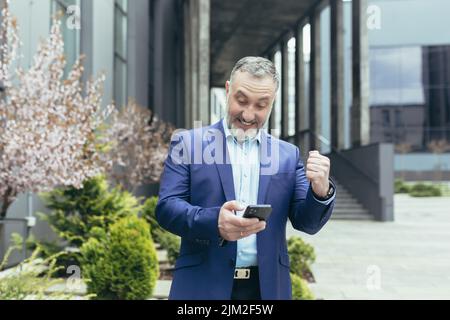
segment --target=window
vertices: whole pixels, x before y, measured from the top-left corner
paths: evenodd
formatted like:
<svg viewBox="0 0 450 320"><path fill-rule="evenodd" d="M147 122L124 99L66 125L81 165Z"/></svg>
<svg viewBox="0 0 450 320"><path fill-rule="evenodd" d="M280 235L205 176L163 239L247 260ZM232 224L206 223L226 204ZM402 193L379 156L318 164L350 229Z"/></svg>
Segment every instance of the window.
<svg viewBox="0 0 450 320"><path fill-rule="evenodd" d="M79 56L80 50L80 23L79 19L80 15L80 0L52 0L52 16L62 14L61 29L64 42L64 51L66 58L65 76L66 76Z"/></svg>
<svg viewBox="0 0 450 320"><path fill-rule="evenodd" d="M127 15L128 5L128 0L115 0L114 29L114 98L117 106L120 108L127 103L128 88L127 87L127 25L128 19Z"/></svg>
<svg viewBox="0 0 450 320"><path fill-rule="evenodd" d="M395 110L395 126L397 127L401 127L403 124L402 119L402 115L401 110Z"/></svg>
<svg viewBox="0 0 450 320"><path fill-rule="evenodd" d="M382 119L383 127L390 127L390 111L388 110L382 110Z"/></svg>

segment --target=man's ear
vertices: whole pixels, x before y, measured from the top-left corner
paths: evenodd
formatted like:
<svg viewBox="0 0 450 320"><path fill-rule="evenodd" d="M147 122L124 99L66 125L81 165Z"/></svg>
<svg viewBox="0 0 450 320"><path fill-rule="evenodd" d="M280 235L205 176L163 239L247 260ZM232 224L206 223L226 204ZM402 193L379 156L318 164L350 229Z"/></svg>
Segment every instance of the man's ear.
<svg viewBox="0 0 450 320"><path fill-rule="evenodd" d="M226 95L228 96L230 88L230 81L226 81L225 87L226 91Z"/></svg>

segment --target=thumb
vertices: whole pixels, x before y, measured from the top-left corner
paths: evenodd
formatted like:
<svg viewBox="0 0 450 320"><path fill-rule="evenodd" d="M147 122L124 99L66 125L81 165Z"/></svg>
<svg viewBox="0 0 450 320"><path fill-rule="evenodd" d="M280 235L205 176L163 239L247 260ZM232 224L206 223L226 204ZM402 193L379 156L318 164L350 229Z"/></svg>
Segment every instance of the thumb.
<svg viewBox="0 0 450 320"><path fill-rule="evenodd" d="M224 208L231 211L235 210L238 211L244 210L244 208L238 201L234 200L232 201L227 202L223 205L223 209Z"/></svg>

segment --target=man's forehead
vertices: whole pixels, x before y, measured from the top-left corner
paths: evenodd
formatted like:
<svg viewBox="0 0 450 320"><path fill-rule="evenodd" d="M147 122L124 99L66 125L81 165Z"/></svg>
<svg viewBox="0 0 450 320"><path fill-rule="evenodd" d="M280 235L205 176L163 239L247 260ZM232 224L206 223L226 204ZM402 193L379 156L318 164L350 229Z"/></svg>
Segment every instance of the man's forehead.
<svg viewBox="0 0 450 320"><path fill-rule="evenodd" d="M247 73L238 73L233 79L231 84L232 88L235 93L241 93L246 95L253 94L264 94L270 97L275 93L275 89L276 85L272 78L270 76L260 77L256 77L251 75Z"/></svg>

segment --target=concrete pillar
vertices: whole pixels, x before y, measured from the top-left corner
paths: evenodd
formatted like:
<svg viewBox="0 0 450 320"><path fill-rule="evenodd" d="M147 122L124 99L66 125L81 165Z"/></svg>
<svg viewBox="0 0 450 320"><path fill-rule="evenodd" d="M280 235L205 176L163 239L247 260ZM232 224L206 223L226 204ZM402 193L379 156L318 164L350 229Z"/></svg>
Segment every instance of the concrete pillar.
<svg viewBox="0 0 450 320"><path fill-rule="evenodd" d="M288 37L281 43L281 55L282 73L281 77L282 77L281 81L282 85L281 100L281 136L283 139L287 139L289 132L289 58L288 46L287 42L289 37Z"/></svg>
<svg viewBox="0 0 450 320"><path fill-rule="evenodd" d="M309 142L306 135L302 132L309 128L306 125L308 121L306 121L307 111L308 105L306 100L305 89L305 69L304 65L303 28L303 24L300 27L296 29L295 35L296 41L295 70L295 104L296 108L295 113L295 118L296 145L299 146L302 152L302 156L304 156L303 152L309 149Z"/></svg>
<svg viewBox="0 0 450 320"><path fill-rule="evenodd" d="M185 113L184 128L190 128L193 124L193 92L191 80L193 79L191 60L191 31L193 19L190 19L190 8L189 3L187 0L183 5L183 15L184 33L183 37L184 55L183 60L184 58L184 91Z"/></svg>
<svg viewBox="0 0 450 320"><path fill-rule="evenodd" d="M185 28L184 38L185 42L185 104L187 109L186 116L186 127L192 127L194 121L202 121L203 125L210 125L210 104L209 106L210 93L210 0L191 0L185 2L184 14Z"/></svg>
<svg viewBox="0 0 450 320"><path fill-rule="evenodd" d="M321 143L316 137L321 134L321 70L320 23L320 11L316 10L310 17L311 33L311 47L310 70L310 83L309 116L309 127L310 137L309 136L310 145L309 146L310 150L316 149L316 150L320 149Z"/></svg>
<svg viewBox="0 0 450 320"><path fill-rule="evenodd" d="M330 1L331 21L330 25L331 27L330 33L331 37L331 142L333 147L339 150L344 149L345 145L344 122L344 46L343 41L344 37L343 14L343 4L342 0Z"/></svg>
<svg viewBox="0 0 450 320"><path fill-rule="evenodd" d="M86 56L83 62L84 68L84 72L82 78L83 82L86 83L92 75L93 71L93 1L89 0L81 0L80 4L81 6L81 18L80 41L80 53Z"/></svg>
<svg viewBox="0 0 450 320"><path fill-rule="evenodd" d="M271 114L269 121L269 127L268 125L269 134L271 130L276 129L275 118L275 109L276 99L272 107L273 108ZM268 59L275 63L274 53L270 53L269 57Z"/></svg>
<svg viewBox="0 0 450 320"><path fill-rule="evenodd" d="M351 132L352 146L361 146L369 144L370 140L370 125L369 102L369 66L368 33L366 20L367 4L367 0L352 0L352 81L353 89L353 101L351 113Z"/></svg>
<svg viewBox="0 0 450 320"><path fill-rule="evenodd" d="M177 96L181 94L182 90L181 86L184 82L180 79L182 72L178 68L176 61L181 59L182 51L182 44L177 35L182 30L180 24L178 13L178 4L176 0L168 0L164 1L155 1L153 8L154 19L152 31L154 35L153 48L153 66L151 71L153 80L154 96L154 110L161 120L167 121L178 127L180 126L178 120L181 107L177 105L178 101Z"/></svg>
<svg viewBox="0 0 450 320"><path fill-rule="evenodd" d="M149 105L148 85L149 83L149 65L150 31L149 19L148 15L150 2L146 0L134 0L128 2L128 58L127 62L128 66L128 70L127 74L128 78L128 96L135 99L137 103L145 107L154 107Z"/></svg>

